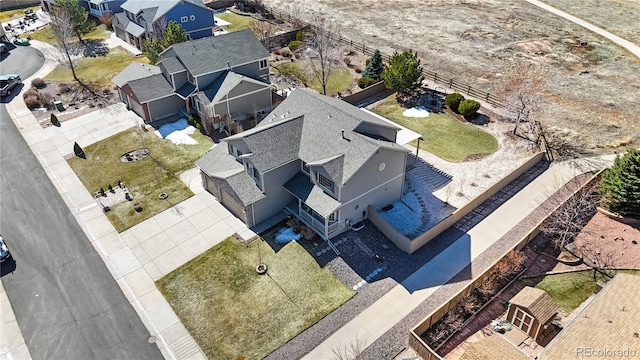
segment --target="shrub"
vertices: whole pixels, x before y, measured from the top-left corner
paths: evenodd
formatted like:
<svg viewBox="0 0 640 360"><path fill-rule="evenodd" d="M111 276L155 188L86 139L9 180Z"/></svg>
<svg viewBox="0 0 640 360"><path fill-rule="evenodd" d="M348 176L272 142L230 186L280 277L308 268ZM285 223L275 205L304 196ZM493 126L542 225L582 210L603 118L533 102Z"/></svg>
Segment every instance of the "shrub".
<svg viewBox="0 0 640 360"><path fill-rule="evenodd" d="M70 92L73 90L72 86L66 83L59 83L58 86L58 92L61 94L65 94Z"/></svg>
<svg viewBox="0 0 640 360"><path fill-rule="evenodd" d="M296 51L302 44L302 42L297 40L293 40L295 41L291 41L288 45L288 48L292 51Z"/></svg>
<svg viewBox="0 0 640 360"><path fill-rule="evenodd" d="M363 76L357 82L359 87L363 89L374 84L376 81L373 79L369 77Z"/></svg>
<svg viewBox="0 0 640 360"><path fill-rule="evenodd" d="M108 27L106 28L112 29L112 18L110 14L106 13L98 18L98 19L102 25L103 24Z"/></svg>
<svg viewBox="0 0 640 360"><path fill-rule="evenodd" d="M301 30L296 33L296 41L302 42L304 39L304 32Z"/></svg>
<svg viewBox="0 0 640 360"><path fill-rule="evenodd" d="M39 100L43 107L49 108L53 107L53 98L51 94L50 93L42 92L43 93L38 93L38 96Z"/></svg>
<svg viewBox="0 0 640 360"><path fill-rule="evenodd" d="M459 93L453 93L445 96L445 103L452 111L457 112L458 112L458 108L460 103L465 100L463 95Z"/></svg>
<svg viewBox="0 0 640 360"><path fill-rule="evenodd" d="M354 70L355 70L356 73L362 73L363 69L361 66L355 66Z"/></svg>
<svg viewBox="0 0 640 360"><path fill-rule="evenodd" d="M41 89L45 87L46 85L45 81L41 78L34 78L31 83L32 85L38 89Z"/></svg>
<svg viewBox="0 0 640 360"><path fill-rule="evenodd" d="M195 126L197 130L204 134L204 129L201 123L197 122L199 123L196 123L196 126Z"/></svg>
<svg viewBox="0 0 640 360"><path fill-rule="evenodd" d="M469 99L465 100L464 100L459 104L458 108L458 112L464 116L467 117L475 115L480 108L480 103L477 101Z"/></svg>
<svg viewBox="0 0 640 360"><path fill-rule="evenodd" d="M197 123L197 122L194 117L193 115L189 115L187 119L188 124L191 126L192 126L196 127Z"/></svg>
<svg viewBox="0 0 640 360"><path fill-rule="evenodd" d="M349 57L344 57L343 59L344 63L348 66L350 66L352 62L352 59Z"/></svg>
<svg viewBox="0 0 640 360"><path fill-rule="evenodd" d="M40 99L36 96L30 95L26 92L23 96L25 104L29 109L33 109L41 107Z"/></svg>

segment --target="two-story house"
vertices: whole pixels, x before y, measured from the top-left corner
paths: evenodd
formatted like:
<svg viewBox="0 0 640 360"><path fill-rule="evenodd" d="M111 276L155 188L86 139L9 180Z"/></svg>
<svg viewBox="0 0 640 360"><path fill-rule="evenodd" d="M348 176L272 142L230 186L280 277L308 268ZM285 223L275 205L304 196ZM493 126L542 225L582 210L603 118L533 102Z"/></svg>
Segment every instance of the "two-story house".
<svg viewBox="0 0 640 360"><path fill-rule="evenodd" d="M121 12L121 5L127 0L80 0L79 4L89 12L89 14L97 18L98 18L104 15L112 15ZM41 8L46 11L49 11L54 8L57 4L57 0L41 0Z"/></svg>
<svg viewBox="0 0 640 360"><path fill-rule="evenodd" d="M408 149L396 143L396 136L399 128L343 101L297 88L281 104L254 128L226 138L198 161L205 189L250 227L254 226L283 211L295 216L315 230L322 238L329 239L349 229L351 225L366 218L368 205L378 208L398 201L402 195Z"/></svg>
<svg viewBox="0 0 640 360"><path fill-rule="evenodd" d="M117 36L137 48L143 51L143 40L149 36L160 37L170 21L175 21L186 31L188 39L197 39L213 35L215 24L214 11L206 6L202 0L164 0L160 1L142 0L127 0L119 7L124 11L114 14L112 21L112 25Z"/></svg>
<svg viewBox="0 0 640 360"><path fill-rule="evenodd" d="M217 126L225 126L224 122L239 121L256 114L266 114L271 110L272 100L272 87L268 82L268 64L269 52L249 29L213 37L212 36L173 45L161 53L161 59L156 66L133 63L113 79L122 100L148 123L161 119L179 112L187 113L198 113L202 119L210 119Z"/></svg>

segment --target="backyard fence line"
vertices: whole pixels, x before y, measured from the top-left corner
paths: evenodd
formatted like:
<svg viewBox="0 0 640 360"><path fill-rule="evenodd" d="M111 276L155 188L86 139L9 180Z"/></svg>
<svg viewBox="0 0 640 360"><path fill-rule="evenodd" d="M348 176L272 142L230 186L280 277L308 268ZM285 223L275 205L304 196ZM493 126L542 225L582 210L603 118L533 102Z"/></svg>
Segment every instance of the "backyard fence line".
<svg viewBox="0 0 640 360"><path fill-rule="evenodd" d="M501 98L487 91L476 88L472 86L430 70L422 68L422 74L425 80L429 80L453 90L483 101L495 107L505 107L506 105ZM279 18L298 25L311 28L315 33L325 33L324 29L294 17L286 11L279 10L265 6L265 9L275 17ZM368 56L372 56L376 49L372 47L346 38L338 34L329 34L334 40ZM383 61L387 62L391 59L392 55L380 51Z"/></svg>

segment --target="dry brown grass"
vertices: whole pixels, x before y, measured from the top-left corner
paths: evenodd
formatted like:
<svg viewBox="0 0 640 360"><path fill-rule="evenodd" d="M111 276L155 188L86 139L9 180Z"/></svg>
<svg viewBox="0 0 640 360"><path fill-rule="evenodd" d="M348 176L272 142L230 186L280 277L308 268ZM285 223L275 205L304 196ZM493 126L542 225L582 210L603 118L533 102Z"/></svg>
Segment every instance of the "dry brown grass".
<svg viewBox="0 0 640 360"><path fill-rule="evenodd" d="M493 91L500 83L502 74L516 63L527 62L544 66L548 71L546 98L537 119L550 128L574 134L576 143L601 152L613 151L606 146L617 142L633 144L640 139L640 99L636 95L640 86L640 60L604 39L570 22L522 1L482 0L453 1L443 0L428 0L399 6L393 1L364 0L348 2L333 0L314 1L300 0L307 10L301 16L307 20L316 15L322 15L339 24L345 37L388 53L408 48L418 51L426 68L470 84L478 88ZM628 15L618 17L602 12L600 16L611 31L623 29L622 35L637 30L637 19L630 20ZM598 13L597 8L604 6L591 1L579 3L587 20L590 13ZM281 0L264 0L266 5L286 10L288 2ZM627 8L617 8L619 1L609 0L613 13L630 12ZM618 126L610 126L609 121L613 118ZM572 0L561 0L568 4Z"/></svg>

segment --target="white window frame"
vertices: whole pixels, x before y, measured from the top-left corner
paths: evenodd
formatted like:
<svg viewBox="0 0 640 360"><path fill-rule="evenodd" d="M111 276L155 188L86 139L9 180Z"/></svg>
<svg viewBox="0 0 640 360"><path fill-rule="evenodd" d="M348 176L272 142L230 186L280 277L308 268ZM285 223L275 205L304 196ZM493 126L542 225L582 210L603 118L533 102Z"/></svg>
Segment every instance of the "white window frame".
<svg viewBox="0 0 640 360"><path fill-rule="evenodd" d="M305 161L301 161L301 168L302 172L308 175L310 174L310 168Z"/></svg>
<svg viewBox="0 0 640 360"><path fill-rule="evenodd" d="M181 23L184 23L188 22L188 17L186 16L182 16L180 20L181 20Z"/></svg>
<svg viewBox="0 0 640 360"><path fill-rule="evenodd" d="M195 21L196 18L195 15L194 16L193 14L189 16L189 20L191 21Z"/></svg>
<svg viewBox="0 0 640 360"><path fill-rule="evenodd" d="M332 194L334 191L333 187L334 188L335 184L333 180L319 172L316 172L316 178L318 185L331 192ZM331 186L326 186L329 185Z"/></svg>
<svg viewBox="0 0 640 360"><path fill-rule="evenodd" d="M267 69L268 67L268 59L263 59L259 61L259 69L262 70Z"/></svg>

